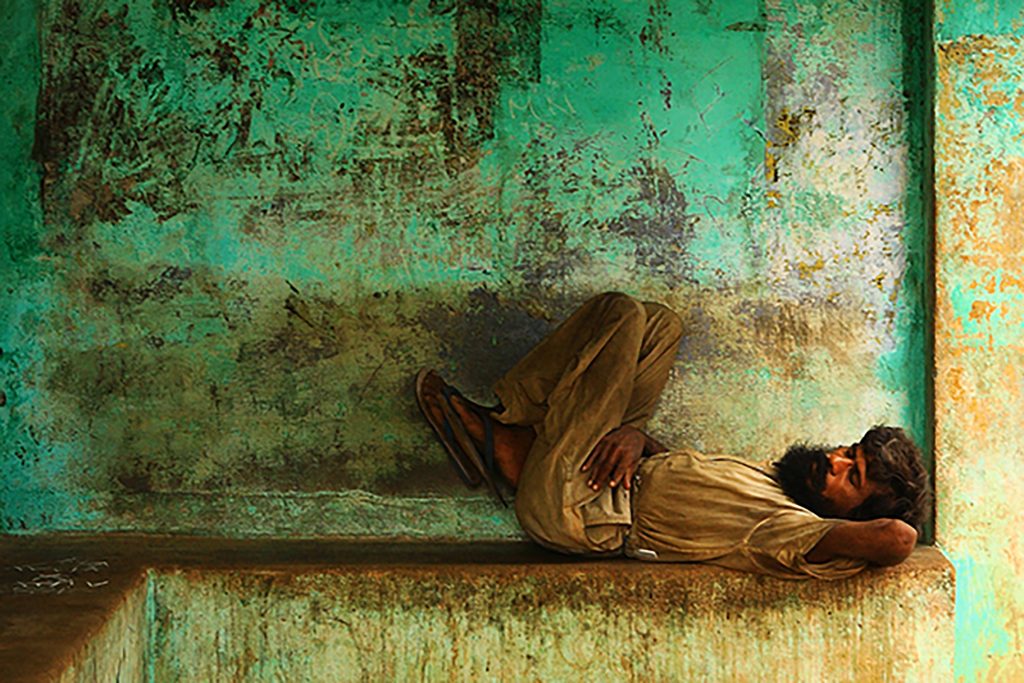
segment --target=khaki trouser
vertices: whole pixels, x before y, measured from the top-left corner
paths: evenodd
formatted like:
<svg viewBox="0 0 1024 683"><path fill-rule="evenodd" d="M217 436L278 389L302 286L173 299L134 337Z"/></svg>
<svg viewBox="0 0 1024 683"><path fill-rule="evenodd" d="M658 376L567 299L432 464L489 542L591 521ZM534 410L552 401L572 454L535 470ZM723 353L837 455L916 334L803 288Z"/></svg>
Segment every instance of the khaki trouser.
<svg viewBox="0 0 1024 683"><path fill-rule="evenodd" d="M494 387L505 409L496 419L506 424L533 426L538 435L525 461L515 500L516 514L524 530L538 543L564 552L596 554L620 551L632 521L629 491L620 486L594 491L586 485L588 473L580 472L582 463L603 436L624 424L642 428L649 419L670 372L683 329L677 314L657 303L641 303L622 293L605 293L588 301L513 367Z"/></svg>

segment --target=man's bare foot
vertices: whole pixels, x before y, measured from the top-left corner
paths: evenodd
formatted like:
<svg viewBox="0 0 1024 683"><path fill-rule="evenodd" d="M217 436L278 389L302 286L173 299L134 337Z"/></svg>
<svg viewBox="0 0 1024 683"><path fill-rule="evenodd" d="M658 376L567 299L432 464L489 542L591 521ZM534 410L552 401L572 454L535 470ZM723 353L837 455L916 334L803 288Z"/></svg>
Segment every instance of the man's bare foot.
<svg viewBox="0 0 1024 683"><path fill-rule="evenodd" d="M490 416L493 427L494 449L494 460L502 476L513 488L517 487L525 459L536 437L535 431L530 427L506 425L494 419L493 409L475 403L455 394L451 400L452 406L463 422L467 432L474 443L482 451L485 447L485 434L484 415Z"/></svg>
<svg viewBox="0 0 1024 683"><path fill-rule="evenodd" d="M517 486L524 462L535 437L533 428L506 425L493 419L494 409L477 404L454 394L451 399L451 406L462 422L468 435L481 454L485 448L485 429L483 415L491 416L494 433L494 460L500 474L513 488ZM443 417L441 406L445 384L441 377L432 371L427 377L423 386L423 397L425 408L441 421Z"/></svg>

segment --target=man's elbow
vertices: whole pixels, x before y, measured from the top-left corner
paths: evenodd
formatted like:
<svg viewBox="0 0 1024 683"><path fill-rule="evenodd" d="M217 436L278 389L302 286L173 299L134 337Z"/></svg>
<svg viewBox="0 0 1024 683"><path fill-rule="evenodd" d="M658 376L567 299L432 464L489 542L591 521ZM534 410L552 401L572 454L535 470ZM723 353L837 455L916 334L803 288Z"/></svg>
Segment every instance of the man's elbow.
<svg viewBox="0 0 1024 683"><path fill-rule="evenodd" d="M901 563L910 556L916 546L918 535L916 529L901 520L891 519L880 520L881 523L879 533L884 542L880 544L880 551L874 559L874 563L883 566L891 566Z"/></svg>

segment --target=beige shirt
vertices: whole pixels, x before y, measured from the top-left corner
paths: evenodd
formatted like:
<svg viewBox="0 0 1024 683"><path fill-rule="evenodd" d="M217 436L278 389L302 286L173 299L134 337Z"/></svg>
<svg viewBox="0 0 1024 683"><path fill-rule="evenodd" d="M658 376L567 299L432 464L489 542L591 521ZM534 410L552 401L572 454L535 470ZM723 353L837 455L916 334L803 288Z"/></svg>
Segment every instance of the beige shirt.
<svg viewBox="0 0 1024 683"><path fill-rule="evenodd" d="M633 522L625 547L625 555L642 560L677 562L702 562L789 579L821 578L834 579L849 577L867 566L864 561L842 558L823 563L810 563L804 557L839 520L822 518L795 503L785 495L769 463L758 464L729 456L706 455L684 449L649 457L641 464L633 490Z"/></svg>

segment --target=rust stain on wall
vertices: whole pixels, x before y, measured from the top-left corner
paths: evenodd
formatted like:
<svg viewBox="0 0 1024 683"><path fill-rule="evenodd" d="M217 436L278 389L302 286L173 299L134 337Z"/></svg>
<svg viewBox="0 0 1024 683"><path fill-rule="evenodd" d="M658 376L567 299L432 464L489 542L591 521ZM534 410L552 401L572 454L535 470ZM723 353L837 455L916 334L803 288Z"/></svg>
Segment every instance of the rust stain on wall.
<svg viewBox="0 0 1024 683"><path fill-rule="evenodd" d="M937 267L936 298L936 422L937 540L951 557L958 571L956 677L963 680L1017 680L1024 671L1020 629L1024 593L1020 589L1024 563L1015 531L1024 523L1024 515L1014 502L1024 478L1018 458L1021 439L1017 429L1024 392L1020 374L1024 296L1019 275L1024 247L1019 228L1020 192L1024 156L1021 115L1017 107L1022 64L1021 37L998 34L985 13L964 3L947 3L962 20L978 21L969 35L957 35L937 43L936 126Z"/></svg>

